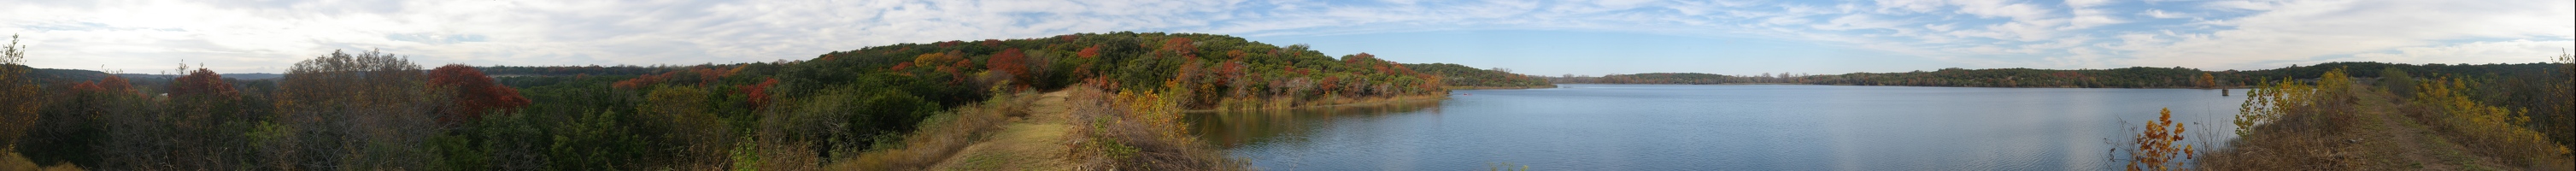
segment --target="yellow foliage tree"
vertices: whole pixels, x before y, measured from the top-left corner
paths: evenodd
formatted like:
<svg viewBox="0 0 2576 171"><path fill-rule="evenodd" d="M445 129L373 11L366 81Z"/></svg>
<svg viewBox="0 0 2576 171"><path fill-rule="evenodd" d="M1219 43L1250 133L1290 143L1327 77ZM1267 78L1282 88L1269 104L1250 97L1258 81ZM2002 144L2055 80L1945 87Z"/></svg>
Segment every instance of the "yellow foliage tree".
<svg viewBox="0 0 2576 171"><path fill-rule="evenodd" d="M37 111L38 103L34 100L39 93L26 76L29 68L22 69L20 65L24 58L24 46L17 43L17 37L13 35L10 44L0 47L0 99L8 99L0 101L0 151L12 149L17 139L24 135L27 130L33 126L40 117Z"/></svg>
<svg viewBox="0 0 2576 171"><path fill-rule="evenodd" d="M1178 105L1177 99L1172 99L1177 94L1169 91L1159 91L1148 90L1144 91L1121 91L1118 95L1118 99L1130 110L1128 118L1134 118L1139 121L1143 122L1161 138L1174 139L1170 142L1185 142L1175 138L1187 137L1186 123L1181 120L1182 109Z"/></svg>
<svg viewBox="0 0 2576 171"><path fill-rule="evenodd" d="M2213 88L2218 86L2213 75L2208 73L2204 72L2199 77L2198 75L2197 82L2201 88Z"/></svg>
<svg viewBox="0 0 2576 171"><path fill-rule="evenodd" d="M2445 78L2421 83L2417 97L2419 103L2429 106L2436 106L2448 116L2440 118L2451 130L2474 139L2471 143L2495 143L2479 145L2520 150L2531 150L2544 154L2563 155L2569 153L2571 149L2551 143L2545 134L2519 126L2529 122L2530 117L2523 114L2528 111L2511 109L2500 106L2484 105L2468 97L2470 85L2462 80ZM2531 147L2513 147L2515 146L2533 146Z"/></svg>
<svg viewBox="0 0 2576 171"><path fill-rule="evenodd" d="M2240 136L2251 135L2257 125L2272 121L2295 111L2303 111L2307 106L2309 99L2313 98L2317 88L2286 79L2277 82L2255 88L2246 92L2246 101L2240 105L2240 112L2233 121L2236 127L2235 133Z"/></svg>

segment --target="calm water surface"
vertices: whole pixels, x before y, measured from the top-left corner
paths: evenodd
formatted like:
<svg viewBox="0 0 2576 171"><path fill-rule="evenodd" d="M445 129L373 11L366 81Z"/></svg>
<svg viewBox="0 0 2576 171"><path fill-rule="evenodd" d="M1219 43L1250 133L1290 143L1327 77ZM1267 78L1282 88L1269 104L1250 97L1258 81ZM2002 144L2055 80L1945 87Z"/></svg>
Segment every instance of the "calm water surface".
<svg viewBox="0 0 2576 171"><path fill-rule="evenodd" d="M2220 96L2219 90L2171 89L1972 88L1863 86L1769 85L1570 85L1555 89L1503 90L1459 90L1445 101L1276 112L1192 114L1190 119L1198 135L1267 170L1482 170L1497 162L1526 166L1538 170L2116 170L2111 140L2127 140L2137 123L2153 119L2160 108L2172 108L2178 121L2202 123L2190 126L2186 143L2215 145L2232 138L2230 121L2243 96Z"/></svg>

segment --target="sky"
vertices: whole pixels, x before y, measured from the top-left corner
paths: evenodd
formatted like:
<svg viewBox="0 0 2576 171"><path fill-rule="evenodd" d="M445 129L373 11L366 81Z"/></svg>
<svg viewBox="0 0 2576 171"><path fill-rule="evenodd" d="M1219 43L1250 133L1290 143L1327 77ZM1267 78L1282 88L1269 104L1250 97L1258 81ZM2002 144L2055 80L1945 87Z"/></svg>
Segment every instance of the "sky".
<svg viewBox="0 0 2576 171"><path fill-rule="evenodd" d="M2338 61L2471 64L2544 62L2576 45L2576 2L2565 0L2067 0L1874 0L1806 1L1756 0L795 0L728 1L718 0L516 1L512 0L384 1L350 0L0 0L0 34L16 34L28 50L26 64L43 68L106 70L127 73L164 73L188 64L226 73L278 73L300 60L337 51L381 50L426 65L629 65L731 63L810 59L822 53L901 43L1042 37L1074 33L1127 31L1229 34L1276 45L1307 44L1328 54L1370 53L1384 59L1410 63L1453 63L1539 75L1591 75L1663 72L1692 72L1743 75L1797 73L1899 72L1948 68L2104 69L2137 66L2251 70Z"/></svg>

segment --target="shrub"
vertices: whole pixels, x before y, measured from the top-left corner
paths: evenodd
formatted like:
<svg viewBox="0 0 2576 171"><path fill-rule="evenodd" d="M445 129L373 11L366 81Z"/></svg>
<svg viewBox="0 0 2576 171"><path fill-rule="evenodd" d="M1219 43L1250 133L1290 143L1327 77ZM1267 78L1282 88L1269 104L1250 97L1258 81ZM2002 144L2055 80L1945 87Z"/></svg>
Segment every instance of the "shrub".
<svg viewBox="0 0 2576 171"><path fill-rule="evenodd" d="M2424 82L2417 88L2422 91L2416 95L2418 104L2436 109L2441 115L2425 116L2427 120L2455 134L2449 134L2468 145L2488 148L2475 148L2479 152L2496 156L2518 156L2522 157L2568 155L2569 148L2552 143L2542 132L2520 127L2529 121L2531 117L2523 115L2527 110L2515 110L2500 106L2485 105L2473 100L2467 94L2472 85L2463 80L2446 78Z"/></svg>

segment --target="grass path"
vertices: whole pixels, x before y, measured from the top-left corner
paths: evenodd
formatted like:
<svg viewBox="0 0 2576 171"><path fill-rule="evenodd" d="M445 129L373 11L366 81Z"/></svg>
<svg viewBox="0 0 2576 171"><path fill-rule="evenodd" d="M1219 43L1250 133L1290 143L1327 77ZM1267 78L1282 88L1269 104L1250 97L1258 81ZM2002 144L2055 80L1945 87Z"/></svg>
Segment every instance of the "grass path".
<svg viewBox="0 0 2576 171"><path fill-rule="evenodd" d="M1065 136L1073 133L1073 127L1065 121L1069 114L1065 100L1067 96L1066 90L1042 94L1029 108L1029 115L1015 118L993 137L987 140L977 142L965 148L958 153L934 166L930 170L1071 170L1075 167L1069 160L1069 146Z"/></svg>
<svg viewBox="0 0 2576 171"><path fill-rule="evenodd" d="M2319 163L2299 163L2288 168L2335 170L2491 170L2517 168L2507 167L2491 157L2474 154L2467 147L2449 140L2442 132L2405 113L2405 109L2411 104L2388 92L2378 91L2362 86L2355 86L2345 92L2352 95L2353 120L2328 122L2344 122L2354 125L2341 130L2327 130L2323 136L2309 136L2305 138L2326 138L2321 140L2289 140L2305 142L2296 144L2315 145L2304 147L2272 147L2276 149L2301 151L2275 154L2286 154L2290 156L2268 156L2274 157L2307 158L2291 161L2310 161Z"/></svg>
<svg viewBox="0 0 2576 171"><path fill-rule="evenodd" d="M2412 103L2401 100L2400 96L2362 86L2355 86L2344 91L2353 97L2348 101L2328 100L2324 103L2349 103L2348 106L2327 105L2322 107L2348 107L2352 109L2340 111L2330 110L2304 119L2323 119L2303 122L2295 121L2277 121L2267 127L2248 139L2239 139L2231 149L2206 156L2202 169L2223 170L2510 170L2526 168L2508 165L2494 157L2475 153L2472 147L2457 143L2445 132L2409 114ZM2346 114L2333 114L2336 112L2353 112ZM2284 118L2294 120L2303 118Z"/></svg>
<svg viewBox="0 0 2576 171"><path fill-rule="evenodd" d="M2470 155L2464 146L2448 141L2427 125L2417 120L2398 112L2406 105L2410 105L2385 92L2371 91L2356 86L2355 90L2351 90L2356 96L2361 118L2366 126L2361 130L2365 136L2347 142L2357 142L2366 155L2373 160L2362 161L2372 168L2395 170L2490 170L2496 168L2508 168L2482 156Z"/></svg>

